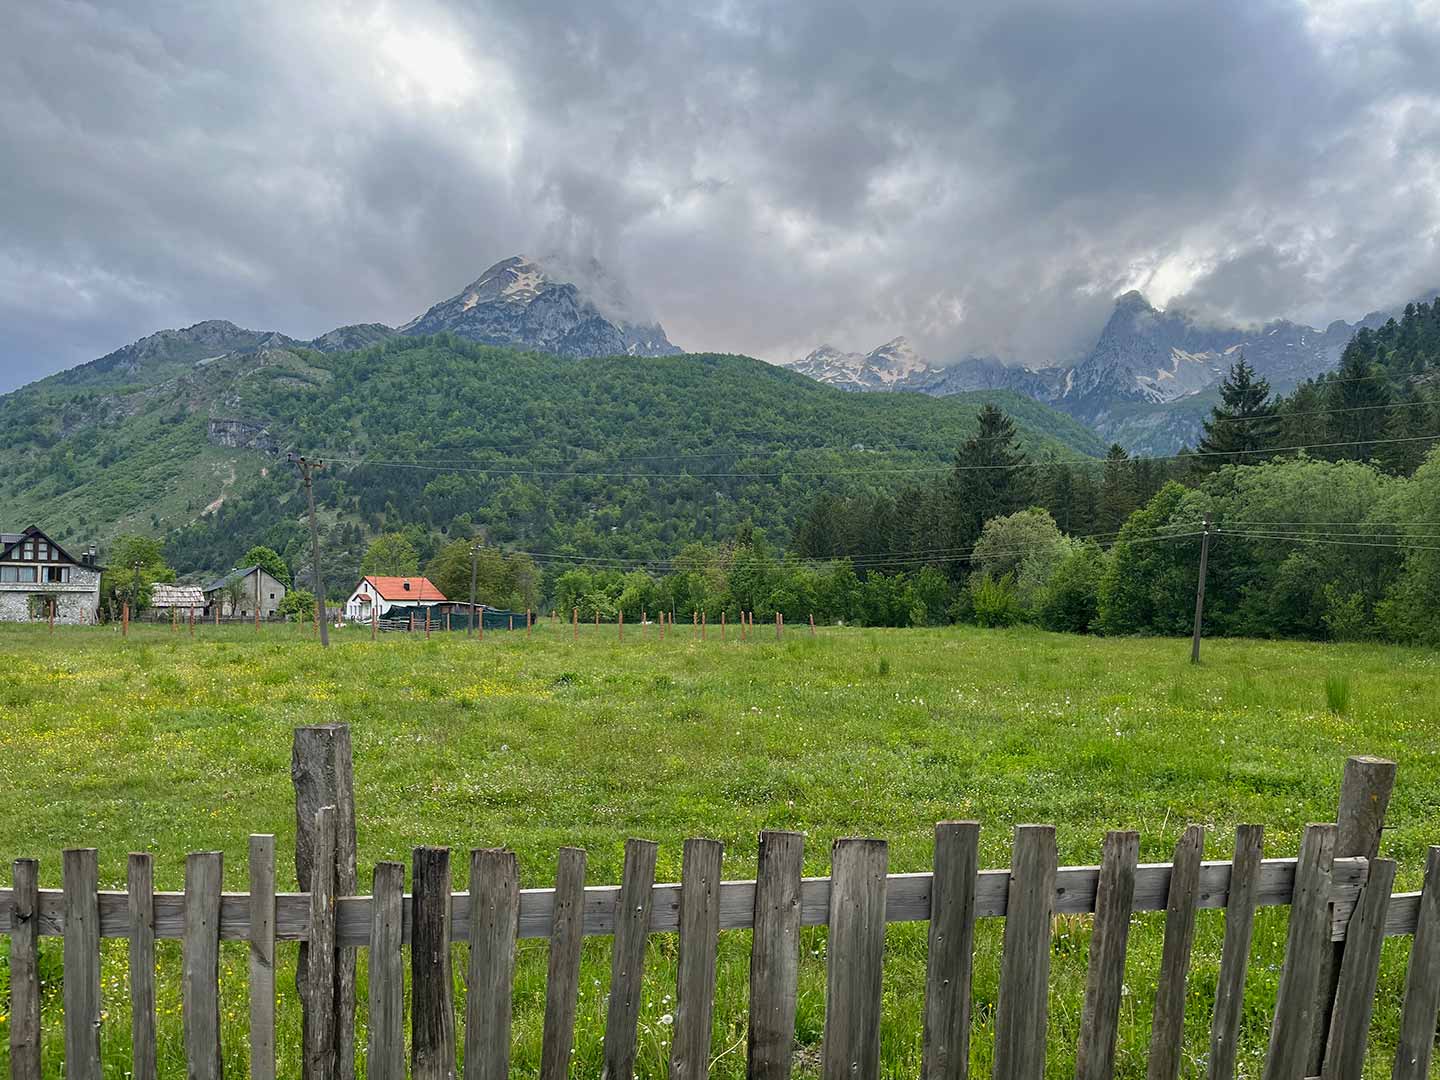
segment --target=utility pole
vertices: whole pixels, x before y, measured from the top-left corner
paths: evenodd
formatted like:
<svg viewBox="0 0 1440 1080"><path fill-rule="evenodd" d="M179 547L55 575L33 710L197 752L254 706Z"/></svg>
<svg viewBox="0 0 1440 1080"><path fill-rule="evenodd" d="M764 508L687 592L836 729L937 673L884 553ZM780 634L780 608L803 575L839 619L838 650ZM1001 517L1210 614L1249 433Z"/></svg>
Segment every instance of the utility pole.
<svg viewBox="0 0 1440 1080"><path fill-rule="evenodd" d="M1207 512L1203 518L1203 527L1193 632L1191 662L1197 665L1200 661L1200 651L1201 631L1208 558L1208 553L1211 531L1211 519Z"/></svg>
<svg viewBox="0 0 1440 1080"><path fill-rule="evenodd" d="M320 560L320 545L313 487L313 471L324 469L324 462L314 461L292 453L288 459L300 469L307 497L310 528L312 540L312 553L313 569L312 580L319 619L320 640L323 648L329 648L328 621Z"/></svg>
<svg viewBox="0 0 1440 1080"><path fill-rule="evenodd" d="M479 540L471 544L472 570L470 584L470 606L469 621L467 625L467 638L472 635L476 611Z"/></svg>

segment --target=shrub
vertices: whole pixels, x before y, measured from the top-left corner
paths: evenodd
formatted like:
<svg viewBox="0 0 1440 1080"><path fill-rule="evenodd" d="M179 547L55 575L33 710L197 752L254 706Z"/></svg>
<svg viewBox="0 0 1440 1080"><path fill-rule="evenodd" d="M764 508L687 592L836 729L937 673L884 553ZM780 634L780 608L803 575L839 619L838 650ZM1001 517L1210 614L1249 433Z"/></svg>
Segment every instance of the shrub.
<svg viewBox="0 0 1440 1080"><path fill-rule="evenodd" d="M1330 637L1337 641L1359 641L1371 636L1372 629L1363 594L1356 592L1342 593L1333 581L1325 585L1326 608L1322 618Z"/></svg>
<svg viewBox="0 0 1440 1080"><path fill-rule="evenodd" d="M1074 545L1055 568L1039 600L1039 620L1046 629L1063 632L1086 633L1098 626L1099 588L1104 569L1104 555L1096 543L1090 541Z"/></svg>
<svg viewBox="0 0 1440 1080"><path fill-rule="evenodd" d="M971 594L975 620L980 626L993 628L1013 626L1022 621L1024 614L1022 605L1012 575L1006 574L997 579L983 577L972 583Z"/></svg>

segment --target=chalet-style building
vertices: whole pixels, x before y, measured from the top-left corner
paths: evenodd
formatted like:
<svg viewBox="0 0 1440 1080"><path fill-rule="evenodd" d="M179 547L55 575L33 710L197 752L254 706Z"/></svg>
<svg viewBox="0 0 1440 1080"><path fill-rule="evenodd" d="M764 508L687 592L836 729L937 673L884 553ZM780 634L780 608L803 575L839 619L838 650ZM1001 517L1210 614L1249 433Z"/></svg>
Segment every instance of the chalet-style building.
<svg viewBox="0 0 1440 1080"><path fill-rule="evenodd" d="M384 618L394 608L436 608L448 602L444 594L424 576L399 577L373 576L364 577L345 604L345 619L351 622L368 622L374 617Z"/></svg>
<svg viewBox="0 0 1440 1080"><path fill-rule="evenodd" d="M260 618L267 619L276 615L286 594L287 587L258 565L234 570L204 587L205 617L211 617L218 613L222 617L253 618L258 609Z"/></svg>
<svg viewBox="0 0 1440 1080"><path fill-rule="evenodd" d="M19 533L0 533L0 622L48 621L53 610L55 622L73 625L92 625L99 619L101 567L97 565L94 550L88 550L77 560L36 527L32 526Z"/></svg>

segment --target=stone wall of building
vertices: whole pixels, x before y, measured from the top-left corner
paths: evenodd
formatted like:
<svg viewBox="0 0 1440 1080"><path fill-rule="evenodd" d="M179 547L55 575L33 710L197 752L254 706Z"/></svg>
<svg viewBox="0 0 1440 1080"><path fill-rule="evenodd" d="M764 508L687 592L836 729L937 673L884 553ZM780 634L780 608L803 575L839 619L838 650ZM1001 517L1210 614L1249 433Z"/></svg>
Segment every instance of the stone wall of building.
<svg viewBox="0 0 1440 1080"><path fill-rule="evenodd" d="M69 625L90 625L96 623L98 615L100 571L91 567L73 566L71 570L71 581L63 584L8 583L0 584L0 621L7 622L45 621L43 614L37 621L32 613L31 598L35 596L54 596L56 600L56 622Z"/></svg>

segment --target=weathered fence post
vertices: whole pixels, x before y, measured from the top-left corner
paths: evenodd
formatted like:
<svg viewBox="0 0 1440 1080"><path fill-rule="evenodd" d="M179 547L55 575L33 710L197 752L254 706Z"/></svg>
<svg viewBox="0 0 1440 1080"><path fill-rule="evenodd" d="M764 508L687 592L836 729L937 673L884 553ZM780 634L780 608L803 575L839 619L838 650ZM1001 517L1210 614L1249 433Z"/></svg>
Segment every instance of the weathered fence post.
<svg viewBox="0 0 1440 1080"><path fill-rule="evenodd" d="M414 848L412 871L412 1075L415 1080L456 1080L456 1048L451 957L451 887L449 849L437 847Z"/></svg>
<svg viewBox="0 0 1440 1080"><path fill-rule="evenodd" d="M98 899L98 859L96 849L66 849L62 854L62 875L65 930L63 941L63 1016L66 1080L101 1080L100 1035L101 1018L100 937Z"/></svg>
<svg viewBox="0 0 1440 1080"><path fill-rule="evenodd" d="M336 1080L339 1071L338 1028L336 1009L336 926L335 922L337 826L337 807L329 805L317 809L310 839L313 870L309 882L310 918L308 948L303 955L306 960L304 982L299 986L302 1008L303 1050L302 1075L310 1080Z"/></svg>
<svg viewBox="0 0 1440 1080"><path fill-rule="evenodd" d="M1139 847L1139 833L1132 831L1110 831L1104 838L1093 928L1088 957L1087 979L1077 1051L1076 1080L1110 1080L1114 1074L1114 1056L1122 994Z"/></svg>
<svg viewBox="0 0 1440 1080"><path fill-rule="evenodd" d="M1242 824L1237 827L1225 912L1225 928L1211 1030L1207 1080L1230 1080L1234 1077L1243 1007L1243 994L1253 933L1259 873L1263 854L1263 829L1260 825Z"/></svg>
<svg viewBox="0 0 1440 1080"><path fill-rule="evenodd" d="M753 916L747 1060L749 1080L787 1080L791 1075L797 1004L804 836L799 832L767 831L761 833Z"/></svg>
<svg viewBox="0 0 1440 1080"><path fill-rule="evenodd" d="M249 993L251 1080L274 1080L276 1073L275 1020L275 912L276 908L275 845L274 835L254 834L249 837L248 870L250 895L249 958Z"/></svg>
<svg viewBox="0 0 1440 1080"><path fill-rule="evenodd" d="M182 994L182 1024L188 1077L192 1080L220 1080L222 1073L219 994L219 956L221 891L223 886L222 853L214 851L189 854L186 859L185 876Z"/></svg>
<svg viewBox="0 0 1440 1080"><path fill-rule="evenodd" d="M334 856L336 888L339 895L353 895L357 890L356 836L352 753L349 727L341 723L297 728L294 733L292 757L292 779L296 800L296 868L298 887L308 891L315 869L317 827L316 814L322 806L336 807ZM334 1013L338 1027L339 1078L353 1080L356 950L345 947L332 962L336 973ZM311 1007L306 998L311 944L301 942L296 978L302 1001L302 1033L306 1026Z"/></svg>
<svg viewBox="0 0 1440 1080"><path fill-rule="evenodd" d="M630 1080L634 1075L637 1030L642 988L645 949L653 903L653 887L657 853L656 842L631 838L626 843L621 887L616 901L610 989L604 1043L603 1080Z"/></svg>
<svg viewBox="0 0 1440 1080"><path fill-rule="evenodd" d="M1284 964L1277 992L1277 1001L1263 1076L1265 1080L1295 1080L1305 1076L1314 1036L1321 958L1330 953L1330 904L1336 825L1308 825L1305 831L1296 865Z"/></svg>
<svg viewBox="0 0 1440 1080"><path fill-rule="evenodd" d="M1202 826L1192 825L1185 830L1174 851L1167 896L1165 933L1160 974L1154 1007L1147 1075L1148 1080L1176 1080L1180 1072L1186 987L1195 929L1201 862L1203 856L1204 830Z"/></svg>
<svg viewBox="0 0 1440 1080"><path fill-rule="evenodd" d="M1391 1080L1424 1080L1429 1074L1440 1003L1440 846L1431 846L1428 851L1423 888L1406 978L1404 1003L1402 1007L1396 1058Z"/></svg>
<svg viewBox="0 0 1440 1080"><path fill-rule="evenodd" d="M824 1080L847 1080L878 1077L888 851L886 841L867 839L842 839L834 842L832 854L826 1001L823 1037L821 1075Z"/></svg>
<svg viewBox="0 0 1440 1080"><path fill-rule="evenodd" d="M1384 819L1395 781L1398 766L1392 761L1376 757L1350 756L1345 763L1336 822L1337 828L1335 858L1363 857L1372 862L1378 855ZM1332 1013L1334 1009L1347 941L1333 943L1321 961L1315 1040L1307 1067L1307 1075L1316 1075L1323 1071Z"/></svg>
<svg viewBox="0 0 1440 1080"><path fill-rule="evenodd" d="M38 862L33 859L18 859L13 862L12 877L13 892L10 955L10 1052L12 1080L41 1080L40 1009L40 986L38 972L39 906L38 881Z"/></svg>
<svg viewBox="0 0 1440 1080"><path fill-rule="evenodd" d="M669 1077L673 1080L704 1080L708 1077L714 1009L719 931L719 899L723 846L718 840L688 839L684 843L679 918L677 986Z"/></svg>
<svg viewBox="0 0 1440 1080"><path fill-rule="evenodd" d="M978 821L941 822L935 826L934 872L932 882L922 1060L922 1080L964 1080L968 1069L979 833Z"/></svg>
<svg viewBox="0 0 1440 1080"><path fill-rule="evenodd" d="M1372 1015L1385 928L1385 920L1395 876L1396 864L1390 860L1375 859L1370 862L1368 876L1357 906L1346 926L1345 949L1325 1054L1323 1080L1345 1080L1363 1075L1363 1065Z"/></svg>
<svg viewBox="0 0 1440 1080"><path fill-rule="evenodd" d="M994 1080L1039 1080L1043 1077L1048 1017L1048 989L1057 858L1056 832L1051 825L1023 825L1015 827L995 1025Z"/></svg>
<svg viewBox="0 0 1440 1080"><path fill-rule="evenodd" d="M132 1034L132 1075L135 1080L157 1080L156 998L155 991L155 929L152 857L147 853L131 853L127 868L127 911L129 918L129 979L131 987Z"/></svg>
<svg viewBox="0 0 1440 1080"><path fill-rule="evenodd" d="M399 862L381 862L375 866L373 874L373 902L368 963L369 987L369 1041L367 1057L367 1080L405 1080L404 1035L404 989L402 948L404 868Z"/></svg>
<svg viewBox="0 0 1440 1080"><path fill-rule="evenodd" d="M578 1000L584 913L584 888L587 856L583 849L568 847L559 850L548 959L540 1070L540 1080L568 1080Z"/></svg>
<svg viewBox="0 0 1440 1080"><path fill-rule="evenodd" d="M469 889L469 934L465 1042L465 1080L507 1080L509 1075L515 947L518 934L519 892L518 864L514 852L498 849L477 849L471 851Z"/></svg>

